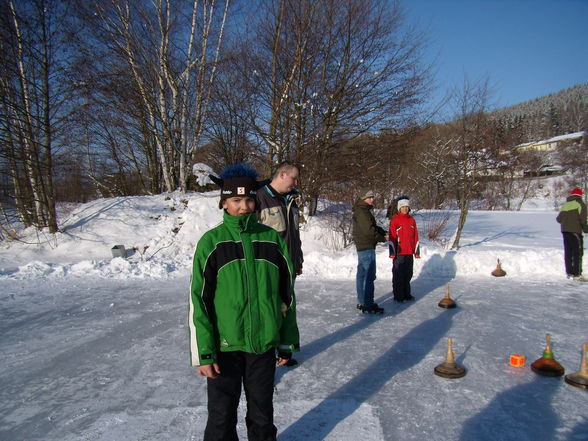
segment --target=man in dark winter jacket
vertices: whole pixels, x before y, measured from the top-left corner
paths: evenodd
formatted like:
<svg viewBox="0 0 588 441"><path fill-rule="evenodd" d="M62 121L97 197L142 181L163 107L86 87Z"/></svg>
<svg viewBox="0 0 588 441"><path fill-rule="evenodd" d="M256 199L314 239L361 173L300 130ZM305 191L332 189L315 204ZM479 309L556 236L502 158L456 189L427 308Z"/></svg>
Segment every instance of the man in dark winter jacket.
<svg viewBox="0 0 588 441"><path fill-rule="evenodd" d="M582 200L583 191L579 188L575 188L571 193L566 202L562 207L556 219L560 224L563 237L565 264L567 277L580 281L588 281L582 275L583 238L582 233L588 233L587 214L586 204Z"/></svg>
<svg viewBox="0 0 588 441"><path fill-rule="evenodd" d="M299 211L297 201L300 195L296 187L298 181L299 171L295 165L289 162L283 162L276 170L270 183L262 187L257 194L257 209L259 222L269 226L276 230L286 242L295 271L297 275L302 274L303 258L299 229Z"/></svg>
<svg viewBox="0 0 588 441"><path fill-rule="evenodd" d="M362 312L375 313L382 313L383 309L374 302L374 281L376 277L376 264L375 247L378 242L385 242L387 239L387 234L385 230L377 225L374 217L372 213L374 198L374 194L372 190L366 189L362 189L353 207L352 230L353 239L356 247L358 258L358 263L356 276L357 306Z"/></svg>
<svg viewBox="0 0 588 441"><path fill-rule="evenodd" d="M257 193L257 210L259 222L272 228L278 232L286 242L291 260L294 266L295 275L302 275L303 257L299 228L299 210L297 201L301 195L296 188L300 171L295 165L289 162L284 162L277 167L270 183L262 187ZM289 367L299 364L296 359L292 358L285 365Z"/></svg>

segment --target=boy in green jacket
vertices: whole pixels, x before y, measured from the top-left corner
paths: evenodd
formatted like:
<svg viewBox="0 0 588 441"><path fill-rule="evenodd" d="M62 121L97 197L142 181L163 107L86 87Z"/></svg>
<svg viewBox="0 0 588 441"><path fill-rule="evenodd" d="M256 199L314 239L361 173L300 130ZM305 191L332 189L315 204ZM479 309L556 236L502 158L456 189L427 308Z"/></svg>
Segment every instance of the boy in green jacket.
<svg viewBox="0 0 588 441"><path fill-rule="evenodd" d="M191 364L198 367L199 375L207 377L208 419L203 441L236 440L237 409L243 384L247 400L246 424L249 440L276 440L277 430L273 423L273 393L277 351L277 365L284 365L299 348L299 336L296 320L296 307L293 286L293 268L285 242L274 229L258 223L255 211L255 198L258 187L256 171L242 163L225 169L219 178L210 176L221 188L220 208L224 209L223 222L203 235L196 246L191 283L189 320Z"/></svg>

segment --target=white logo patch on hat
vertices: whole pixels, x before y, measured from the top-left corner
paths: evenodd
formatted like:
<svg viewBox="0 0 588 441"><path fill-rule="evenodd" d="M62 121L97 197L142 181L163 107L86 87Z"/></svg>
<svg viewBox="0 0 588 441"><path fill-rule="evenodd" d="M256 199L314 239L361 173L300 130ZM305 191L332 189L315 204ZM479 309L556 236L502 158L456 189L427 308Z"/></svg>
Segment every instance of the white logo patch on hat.
<svg viewBox="0 0 588 441"><path fill-rule="evenodd" d="M245 187L237 187L237 194L241 195L245 195Z"/></svg>

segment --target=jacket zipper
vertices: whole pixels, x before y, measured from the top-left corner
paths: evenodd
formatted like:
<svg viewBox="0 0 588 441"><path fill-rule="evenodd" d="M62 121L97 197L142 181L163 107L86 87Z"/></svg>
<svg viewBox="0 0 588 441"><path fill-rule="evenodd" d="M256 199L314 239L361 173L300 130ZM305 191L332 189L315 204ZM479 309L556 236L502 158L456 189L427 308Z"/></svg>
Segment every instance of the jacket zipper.
<svg viewBox="0 0 588 441"><path fill-rule="evenodd" d="M254 353L258 353L253 342L253 321L251 313L251 301L250 288L248 266L248 254L250 250L246 250L244 239L242 234L247 230L248 224L250 218L247 218L244 229L240 230L239 233L243 250L245 260L244 264L245 272L244 270L246 281L247 309L249 317L249 322L250 326L248 338L251 348Z"/></svg>

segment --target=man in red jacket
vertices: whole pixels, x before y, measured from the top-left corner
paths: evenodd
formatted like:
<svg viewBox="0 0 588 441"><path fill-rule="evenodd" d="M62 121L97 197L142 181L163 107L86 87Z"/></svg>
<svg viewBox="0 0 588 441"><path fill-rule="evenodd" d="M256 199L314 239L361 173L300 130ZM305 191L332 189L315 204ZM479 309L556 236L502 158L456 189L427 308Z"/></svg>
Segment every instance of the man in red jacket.
<svg viewBox="0 0 588 441"><path fill-rule="evenodd" d="M413 275L413 257L420 258L418 231L415 219L409 214L410 210L410 203L408 197L403 196L397 201L398 213L390 220L389 235L391 244L390 249L390 256L393 260L393 290L394 300L398 302L413 300L415 299L411 294L410 282Z"/></svg>

